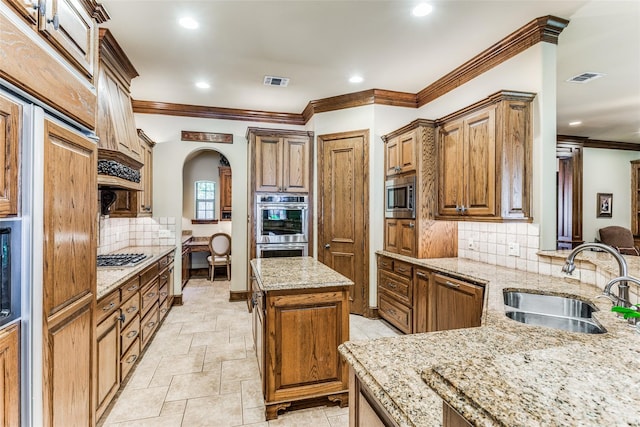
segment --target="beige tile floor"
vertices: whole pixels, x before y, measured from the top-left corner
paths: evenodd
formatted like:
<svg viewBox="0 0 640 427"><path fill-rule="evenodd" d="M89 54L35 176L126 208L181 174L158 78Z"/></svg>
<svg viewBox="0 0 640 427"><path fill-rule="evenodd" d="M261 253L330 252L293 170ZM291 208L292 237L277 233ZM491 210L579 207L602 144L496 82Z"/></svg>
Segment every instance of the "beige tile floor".
<svg viewBox="0 0 640 427"><path fill-rule="evenodd" d="M321 407L289 412L279 416L277 420L265 421L263 397L251 332L251 317L244 302L229 302L229 282L221 281L211 282L205 279L191 279L183 291L184 305L173 307L111 408L98 423L105 427L158 427L251 426L262 427L295 426L334 427L348 426L348 408ZM350 322L350 339L354 340L396 335L398 333L383 322L352 315Z"/></svg>

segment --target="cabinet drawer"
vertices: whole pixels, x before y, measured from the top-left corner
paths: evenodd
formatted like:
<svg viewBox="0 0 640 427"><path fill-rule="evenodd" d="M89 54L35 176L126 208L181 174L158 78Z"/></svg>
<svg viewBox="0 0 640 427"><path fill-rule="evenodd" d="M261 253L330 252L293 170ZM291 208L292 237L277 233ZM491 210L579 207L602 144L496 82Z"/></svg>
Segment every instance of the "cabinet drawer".
<svg viewBox="0 0 640 427"><path fill-rule="evenodd" d="M394 260L390 258L386 257L379 257L378 262L378 268L381 269L389 271L393 271L393 266Z"/></svg>
<svg viewBox="0 0 640 427"><path fill-rule="evenodd" d="M407 277L411 277L412 275L412 265L408 263L402 261L394 260L393 271L399 274Z"/></svg>
<svg viewBox="0 0 640 427"><path fill-rule="evenodd" d="M128 299L121 307L122 313L124 315L124 319L123 326L128 324L140 311L140 300L139 293L136 293Z"/></svg>
<svg viewBox="0 0 640 427"><path fill-rule="evenodd" d="M138 275L128 281L123 285L121 287L121 301L125 301L133 294L138 292L140 288L140 279Z"/></svg>
<svg viewBox="0 0 640 427"><path fill-rule="evenodd" d="M143 287L153 280L157 278L159 271L158 267L158 263L155 263L149 267L140 274L140 286Z"/></svg>
<svg viewBox="0 0 640 427"><path fill-rule="evenodd" d="M169 269L165 269L167 270L161 272L158 278L159 284L159 285L161 288L165 285L169 283L169 280L170 276L169 276L171 273Z"/></svg>
<svg viewBox="0 0 640 427"><path fill-rule="evenodd" d="M161 271L165 268L171 263L173 262L173 254L169 254L161 259L160 260L158 263L159 270Z"/></svg>
<svg viewBox="0 0 640 427"><path fill-rule="evenodd" d="M400 276L380 270L378 287L384 291L391 293L394 297L407 304L411 304L413 298L412 285L411 279Z"/></svg>
<svg viewBox="0 0 640 427"><path fill-rule="evenodd" d="M157 328L158 324L158 304L156 303L155 305L143 319L141 326L141 345L143 349L145 348L149 341L149 340Z"/></svg>
<svg viewBox="0 0 640 427"><path fill-rule="evenodd" d="M153 304L157 302L158 300L159 289L157 279L144 288L141 295L141 304L142 310L141 310L143 317Z"/></svg>
<svg viewBox="0 0 640 427"><path fill-rule="evenodd" d="M122 330L120 334L121 338L121 348L120 352L121 356L124 352L126 352L130 345L139 337L140 333L140 317L137 315L132 317L132 319L127 327Z"/></svg>
<svg viewBox="0 0 640 427"><path fill-rule="evenodd" d="M383 293L379 294L379 315L385 319L404 333L412 333L412 309L405 306L391 297Z"/></svg>
<svg viewBox="0 0 640 427"><path fill-rule="evenodd" d="M169 300L165 298L164 302L161 303L159 309L159 321L162 321L168 312L169 310Z"/></svg>
<svg viewBox="0 0 640 427"><path fill-rule="evenodd" d="M99 323L116 310L120 303L120 295L118 291L116 291L104 298L99 301L97 307L96 311L97 315L97 323Z"/></svg>
<svg viewBox="0 0 640 427"><path fill-rule="evenodd" d="M99 338L103 336L111 328L112 328L114 323L119 321L120 311L116 310L117 311L112 311L110 316L106 317L103 321L98 324L96 330L96 336Z"/></svg>
<svg viewBox="0 0 640 427"><path fill-rule="evenodd" d="M136 339L127 352L122 356L121 361L121 383L125 379L135 364L138 359L140 355L140 340Z"/></svg>
<svg viewBox="0 0 640 427"><path fill-rule="evenodd" d="M163 302L167 299L168 293L168 283L163 283L165 284L160 284L159 291L159 303L161 306Z"/></svg>

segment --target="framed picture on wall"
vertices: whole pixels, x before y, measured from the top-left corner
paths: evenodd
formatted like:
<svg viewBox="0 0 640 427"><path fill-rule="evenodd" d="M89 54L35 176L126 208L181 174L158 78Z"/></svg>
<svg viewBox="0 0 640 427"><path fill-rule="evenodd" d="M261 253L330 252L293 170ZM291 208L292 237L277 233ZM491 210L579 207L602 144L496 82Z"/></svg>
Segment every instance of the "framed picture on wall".
<svg viewBox="0 0 640 427"><path fill-rule="evenodd" d="M612 193L597 193L597 218L608 218L612 217Z"/></svg>

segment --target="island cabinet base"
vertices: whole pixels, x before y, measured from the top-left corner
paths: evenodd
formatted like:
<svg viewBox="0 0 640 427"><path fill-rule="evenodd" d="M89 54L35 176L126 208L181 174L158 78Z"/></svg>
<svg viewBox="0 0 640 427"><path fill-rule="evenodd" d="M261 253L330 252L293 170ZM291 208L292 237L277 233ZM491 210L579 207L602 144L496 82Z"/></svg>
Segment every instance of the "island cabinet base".
<svg viewBox="0 0 640 427"><path fill-rule="evenodd" d="M370 391L363 385L351 366L349 369L349 399L350 403L349 412L349 427L394 427L398 425L392 421L389 415L372 396Z"/></svg>
<svg viewBox="0 0 640 427"><path fill-rule="evenodd" d="M260 371L262 378L267 420L275 419L281 411L313 406L337 404L344 408L348 403L348 368L337 352L338 346L349 339L349 314L348 287L263 291L254 284L254 338Z"/></svg>
<svg viewBox="0 0 640 427"><path fill-rule="evenodd" d="M443 427L472 427L472 424L465 419L454 409L445 402L443 402Z"/></svg>

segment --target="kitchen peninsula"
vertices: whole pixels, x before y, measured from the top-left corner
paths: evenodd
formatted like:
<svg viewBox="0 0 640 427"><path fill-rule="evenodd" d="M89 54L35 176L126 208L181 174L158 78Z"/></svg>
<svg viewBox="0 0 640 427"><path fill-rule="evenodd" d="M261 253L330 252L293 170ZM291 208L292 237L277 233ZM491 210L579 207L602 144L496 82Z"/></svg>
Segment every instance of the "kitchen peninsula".
<svg viewBox="0 0 640 427"><path fill-rule="evenodd" d="M252 293L253 334L260 373L262 379L267 421L276 418L281 410L338 403L343 407L347 405L348 379L347 365L338 354L338 346L349 339L349 291L352 281L310 257L257 258L251 261L252 275Z"/></svg>
<svg viewBox="0 0 640 427"><path fill-rule="evenodd" d="M350 366L350 374L358 394L351 398L351 425L437 426L443 424L443 408L446 415L444 425L512 426L517 425L640 425L640 411L635 403L640 399L640 392L636 385L640 379L640 363L637 356L640 351L640 337L623 321L609 311L610 304L607 300L595 299L602 289L572 279L547 276L456 258L440 259L412 259L413 263L453 278L486 283L482 326L478 327L346 343L340 346L340 352ZM608 332L602 334L583 334L527 325L509 319L504 315L503 290L516 290L576 297L590 302L601 310L592 315ZM380 251L384 255L407 261L406 257ZM448 424L453 419L461 424Z"/></svg>

